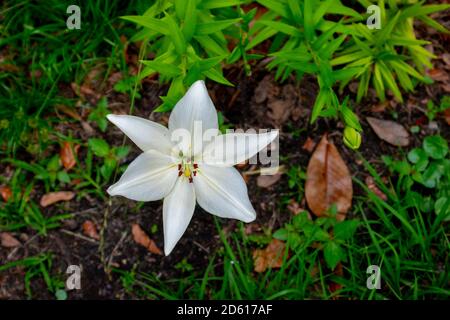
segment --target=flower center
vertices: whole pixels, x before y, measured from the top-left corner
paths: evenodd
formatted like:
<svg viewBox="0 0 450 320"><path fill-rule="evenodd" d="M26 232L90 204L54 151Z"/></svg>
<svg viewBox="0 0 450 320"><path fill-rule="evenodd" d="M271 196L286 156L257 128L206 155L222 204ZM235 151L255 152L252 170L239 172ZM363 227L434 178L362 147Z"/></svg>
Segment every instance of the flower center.
<svg viewBox="0 0 450 320"><path fill-rule="evenodd" d="M184 175L187 179L188 178L190 183L194 182L193 181L193 177L195 177L197 173L198 165L195 163L193 163L189 160L182 159L180 164L178 164L178 176L180 177Z"/></svg>

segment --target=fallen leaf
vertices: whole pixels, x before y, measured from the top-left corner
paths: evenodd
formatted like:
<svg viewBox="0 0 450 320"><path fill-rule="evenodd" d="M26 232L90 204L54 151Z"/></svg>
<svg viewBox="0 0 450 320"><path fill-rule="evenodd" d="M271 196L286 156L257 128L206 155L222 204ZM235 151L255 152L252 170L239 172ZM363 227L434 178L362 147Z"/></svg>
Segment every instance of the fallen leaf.
<svg viewBox="0 0 450 320"><path fill-rule="evenodd" d="M12 197L12 193L11 189L7 186L0 186L0 194L4 201L6 202Z"/></svg>
<svg viewBox="0 0 450 320"><path fill-rule="evenodd" d="M75 119L79 121L81 120L81 116L72 108L68 106L59 104L60 105L56 105L56 109Z"/></svg>
<svg viewBox="0 0 450 320"><path fill-rule="evenodd" d="M21 244L18 240L9 233L7 232L3 232L1 233L0 234L0 242L2 246L8 248L12 248L20 246Z"/></svg>
<svg viewBox="0 0 450 320"><path fill-rule="evenodd" d="M261 226L259 224L255 223L248 223L250 224L245 224L244 231L246 235L248 235L261 231Z"/></svg>
<svg viewBox="0 0 450 320"><path fill-rule="evenodd" d="M289 202L288 206L287 204L287 209L294 215L296 215L302 212L307 211L306 209L301 206L300 205L298 202L293 199L292 198ZM311 219L309 212L308 213L308 217Z"/></svg>
<svg viewBox="0 0 450 320"><path fill-rule="evenodd" d="M141 245L146 248L150 252L155 254L162 255L162 251L158 248L155 242L147 236L147 235L141 228L138 224L133 224L132 227L132 231L133 237L135 242Z"/></svg>
<svg viewBox="0 0 450 320"><path fill-rule="evenodd" d="M369 190L370 190L377 196L381 199L385 201L387 200L387 196L378 188L373 178L374 177L368 176L365 178L365 182Z"/></svg>
<svg viewBox="0 0 450 320"><path fill-rule="evenodd" d="M302 147L302 148L310 153L313 151L316 145L316 143L309 137L308 136L305 142Z"/></svg>
<svg viewBox="0 0 450 320"><path fill-rule="evenodd" d="M257 186L263 188L268 188L280 180L281 176L280 172L275 174L271 175L261 175L257 177Z"/></svg>
<svg viewBox="0 0 450 320"><path fill-rule="evenodd" d="M450 125L450 107L448 110L447 108L444 112L444 117L447 124Z"/></svg>
<svg viewBox="0 0 450 320"><path fill-rule="evenodd" d="M345 215L351 206L353 192L351 176L347 167L334 144L329 142L326 135L324 135L312 156L309 162L307 170L307 176L305 188L305 194L308 205L312 212L317 216L325 216L333 203L337 206L337 219L341 220L345 219Z"/></svg>
<svg viewBox="0 0 450 320"><path fill-rule="evenodd" d="M60 151L60 158L64 168L68 170L72 168L76 165L75 155L79 149L79 145L72 147L72 144L67 141L65 141L62 145Z"/></svg>
<svg viewBox="0 0 450 320"><path fill-rule="evenodd" d="M446 71L439 69L435 69L437 68L428 71L428 75L434 80L440 82L445 82L449 80L449 76Z"/></svg>
<svg viewBox="0 0 450 320"><path fill-rule="evenodd" d="M277 239L273 239L265 249L258 249L254 250L253 254L254 264L254 271L259 273L264 271L268 268L279 268L282 266L284 251L285 253L285 243Z"/></svg>
<svg viewBox="0 0 450 320"><path fill-rule="evenodd" d="M284 123L289 117L291 112L292 106L289 102L289 101L278 99L274 100L273 100L268 103L268 108L271 110L268 114L269 117L278 123Z"/></svg>
<svg viewBox="0 0 450 320"><path fill-rule="evenodd" d="M70 191L60 191L56 192L51 192L44 195L42 197L40 201L40 205L43 207L46 207L60 201L68 201L74 198L75 194L74 192Z"/></svg>
<svg viewBox="0 0 450 320"><path fill-rule="evenodd" d="M254 98L256 103L263 103L268 97L277 95L279 93L279 89L275 84L273 79L271 75L267 75L260 81L254 92Z"/></svg>
<svg viewBox="0 0 450 320"><path fill-rule="evenodd" d="M366 117L367 121L374 131L379 138L393 145L398 146L409 146L409 134L407 130L401 125L393 121L387 120L380 120L376 118Z"/></svg>
<svg viewBox="0 0 450 320"><path fill-rule="evenodd" d="M384 112L389 105L389 101L387 100L383 102L372 106L371 108L371 112L376 113L380 112Z"/></svg>
<svg viewBox="0 0 450 320"><path fill-rule="evenodd" d="M86 220L82 225L83 233L87 236L94 239L99 240L100 238L99 233L98 235L97 229L94 223L90 220Z"/></svg>

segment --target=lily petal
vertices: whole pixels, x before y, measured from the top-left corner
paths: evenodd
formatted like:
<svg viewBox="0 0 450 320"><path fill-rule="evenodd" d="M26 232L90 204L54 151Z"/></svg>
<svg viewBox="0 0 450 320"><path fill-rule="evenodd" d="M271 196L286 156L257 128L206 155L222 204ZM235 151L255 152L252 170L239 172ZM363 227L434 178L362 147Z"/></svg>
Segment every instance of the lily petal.
<svg viewBox="0 0 450 320"><path fill-rule="evenodd" d="M194 180L194 186L198 204L204 209L210 213L223 218L231 218L241 220L247 223L253 221L256 217L256 213L252 206L248 197L247 188L246 184L239 172L234 167L227 167L223 168L205 165L201 165L198 169L198 173Z"/></svg>
<svg viewBox="0 0 450 320"><path fill-rule="evenodd" d="M203 133L207 130L212 129L216 131L215 136L218 132L218 122L217 113L212 101L208 94L204 81L200 80L193 83L184 96L175 106L171 113L169 120L169 129L171 133L176 136L180 136L179 132L183 131L189 134L189 139L183 139L179 142L179 146L183 153L193 155L201 151L202 147L202 140ZM201 131L199 126L201 123Z"/></svg>
<svg viewBox="0 0 450 320"><path fill-rule="evenodd" d="M163 207L164 246L165 255L169 255L186 230L193 215L196 202L193 184L188 182L187 178L179 178L171 192L164 200Z"/></svg>
<svg viewBox="0 0 450 320"><path fill-rule="evenodd" d="M120 195L133 200L140 201L151 201L158 200L166 196L172 189L178 176L178 170L173 158L154 150L149 150L138 156L128 167L118 182L108 188L107 192L112 196Z"/></svg>
<svg viewBox="0 0 450 320"><path fill-rule="evenodd" d="M270 132L258 134L248 133L235 133L220 135L214 138L213 142L206 146L203 152L201 161L198 161L209 165L220 166L232 166L242 162L254 156L272 142L278 136L278 131L270 131Z"/></svg>
<svg viewBox="0 0 450 320"><path fill-rule="evenodd" d="M142 118L134 116L108 114L107 118L129 137L142 151L152 150L156 150L168 155L170 155L174 146L171 142L169 130L165 127L155 122Z"/></svg>

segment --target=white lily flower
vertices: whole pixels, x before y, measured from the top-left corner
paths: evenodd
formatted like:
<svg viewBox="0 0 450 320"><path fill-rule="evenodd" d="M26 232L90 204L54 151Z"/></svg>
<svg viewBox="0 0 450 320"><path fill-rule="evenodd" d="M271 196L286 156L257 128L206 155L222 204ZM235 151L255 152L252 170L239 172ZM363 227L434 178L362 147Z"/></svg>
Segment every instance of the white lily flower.
<svg viewBox="0 0 450 320"><path fill-rule="evenodd" d="M176 104L169 118L169 128L148 120L134 116L109 114L107 118L124 132L143 152L129 166L118 182L108 188L108 193L113 196L118 195L137 201L152 201L164 198L163 209L164 249L166 256L170 253L185 231L193 215L196 202L206 211L219 217L237 219L248 223L256 219L256 213L248 197L247 186L241 175L233 166L255 155L273 141L277 135L277 131L260 134L231 134L219 135L217 113L203 81L197 81L189 89L183 98ZM203 131L199 135L194 126L201 123L202 129L207 129L214 140L203 147ZM176 143L174 137L178 137L187 132L190 136Z"/></svg>

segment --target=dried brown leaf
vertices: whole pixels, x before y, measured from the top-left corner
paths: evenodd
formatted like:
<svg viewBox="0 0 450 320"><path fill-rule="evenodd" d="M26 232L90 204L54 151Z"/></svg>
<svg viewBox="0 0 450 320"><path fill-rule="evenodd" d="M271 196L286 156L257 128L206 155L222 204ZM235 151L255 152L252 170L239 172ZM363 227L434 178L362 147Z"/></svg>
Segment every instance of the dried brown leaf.
<svg viewBox="0 0 450 320"><path fill-rule="evenodd" d="M146 248L146 249L152 253L156 254L161 255L163 254L161 250L159 249L154 241L147 236L147 235L141 228L138 224L133 224L132 227L132 234L135 242L141 245Z"/></svg>
<svg viewBox="0 0 450 320"><path fill-rule="evenodd" d="M76 165L75 155L79 149L79 145L72 147L72 144L67 141L65 141L62 145L60 151L60 158L64 168L68 170L72 168Z"/></svg>
<svg viewBox="0 0 450 320"><path fill-rule="evenodd" d="M258 273L263 272L268 268L281 268L283 261L283 257L285 250L285 243L277 239L273 239L265 249L258 249L254 250L253 254L254 264L254 271Z"/></svg>
<svg viewBox="0 0 450 320"><path fill-rule="evenodd" d="M409 146L409 134L407 130L401 125L393 121L387 120L381 120L376 118L366 117L367 121L374 131L379 138L395 146Z"/></svg>
<svg viewBox="0 0 450 320"><path fill-rule="evenodd" d="M337 206L337 218L341 220L345 219L345 215L351 206L353 192L351 176L347 167L334 144L329 142L326 135L324 135L312 156L309 162L307 170L307 178L305 188L305 194L308 205L312 212L317 216L325 216L331 205L334 204Z"/></svg>
<svg viewBox="0 0 450 320"><path fill-rule="evenodd" d="M51 192L44 195L42 197L40 201L40 205L43 207L46 207L51 205L57 202L64 201L68 201L74 198L75 197L75 193L71 191L60 191L56 192Z"/></svg>
<svg viewBox="0 0 450 320"><path fill-rule="evenodd" d="M7 186L0 186L0 194L4 201L6 202L12 197L12 193L11 189Z"/></svg>
<svg viewBox="0 0 450 320"><path fill-rule="evenodd" d="M268 188L270 187L280 180L281 176L280 172L272 175L261 175L257 177L257 186L263 188Z"/></svg>
<svg viewBox="0 0 450 320"><path fill-rule="evenodd" d="M16 238L9 233L7 232L3 232L1 233L0 234L0 242L1 246L8 248L12 248L20 246L21 244Z"/></svg>
<svg viewBox="0 0 450 320"><path fill-rule="evenodd" d="M367 176L365 180L366 186L367 184L368 189L375 193L379 198L385 201L387 200L387 196L378 188L372 176Z"/></svg>
<svg viewBox="0 0 450 320"><path fill-rule="evenodd" d="M302 147L302 149L303 149L309 152L309 153L313 152L314 148L315 148L316 144L313 139L312 139L309 137L308 136L305 142Z"/></svg>
<svg viewBox="0 0 450 320"><path fill-rule="evenodd" d="M90 220L86 220L83 224L82 226L83 232L85 235L93 239L99 240L100 238L100 237L97 231L96 225Z"/></svg>

